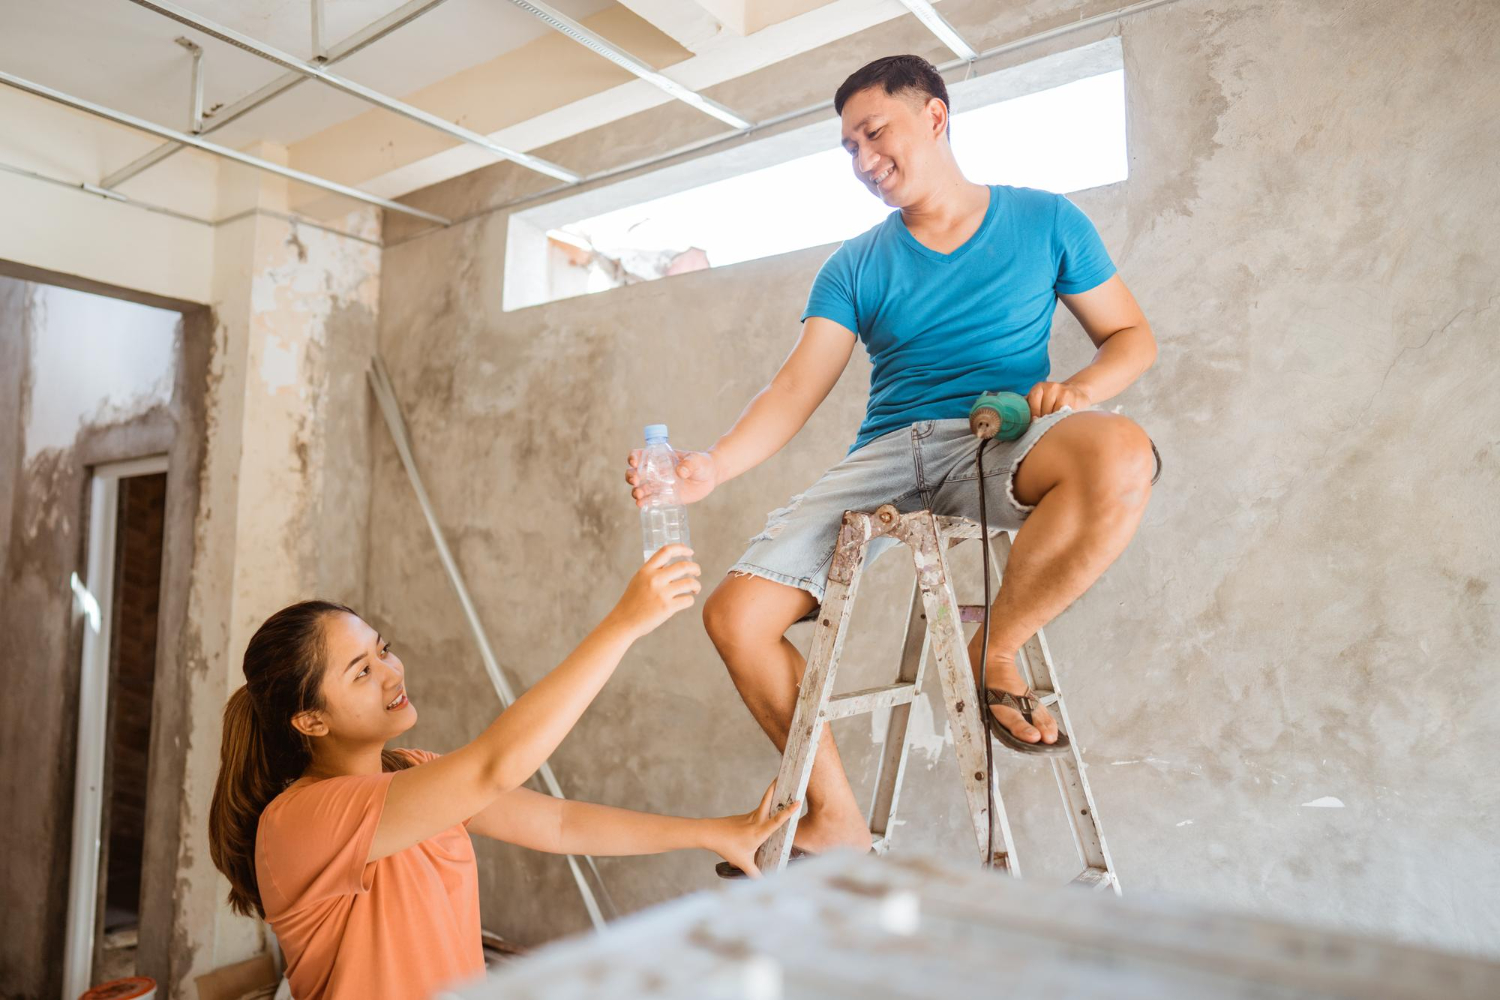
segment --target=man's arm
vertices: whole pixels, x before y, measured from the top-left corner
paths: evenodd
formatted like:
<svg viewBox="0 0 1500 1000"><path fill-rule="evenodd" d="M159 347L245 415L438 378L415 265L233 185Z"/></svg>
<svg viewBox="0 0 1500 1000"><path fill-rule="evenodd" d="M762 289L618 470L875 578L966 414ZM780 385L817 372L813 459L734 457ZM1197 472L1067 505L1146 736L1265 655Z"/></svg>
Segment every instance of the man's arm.
<svg viewBox="0 0 1500 1000"><path fill-rule="evenodd" d="M814 316L807 319L798 341L769 384L753 398L736 422L709 451L715 461L716 485L742 474L775 454L801 429L836 384L847 365L858 337L851 331L830 319Z"/></svg>
<svg viewBox="0 0 1500 1000"><path fill-rule="evenodd" d="M1077 409L1102 402L1118 394L1135 381L1154 362L1157 352L1155 339L1149 324L1132 294L1119 276L1115 276L1083 293L1058 295L1060 299L1079 322L1097 349L1090 364L1062 382L1042 382L1033 387L1028 396L1034 416L1042 416L1067 406Z"/></svg>
<svg viewBox="0 0 1500 1000"><path fill-rule="evenodd" d="M686 503L700 500L719 485L743 473L775 454L800 430L836 384L848 362L858 337L851 331L830 319L815 316L807 318L798 341L769 384L753 398L732 427L707 452L679 452L677 495ZM638 506L645 503L645 495L635 470L639 460L639 450L630 453L626 477Z"/></svg>

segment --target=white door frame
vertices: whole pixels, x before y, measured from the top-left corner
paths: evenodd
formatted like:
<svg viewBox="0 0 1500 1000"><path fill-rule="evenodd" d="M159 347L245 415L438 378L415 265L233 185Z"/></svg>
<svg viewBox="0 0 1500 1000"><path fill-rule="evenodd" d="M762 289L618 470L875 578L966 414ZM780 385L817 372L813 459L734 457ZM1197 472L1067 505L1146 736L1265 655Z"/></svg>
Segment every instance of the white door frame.
<svg viewBox="0 0 1500 1000"><path fill-rule="evenodd" d="M169 469L166 454L96 465L91 473L87 562L83 582L74 575L75 610L85 618L79 684L79 704L66 941L62 999L73 1000L90 987L100 872L102 801L109 686L109 671L118 510L119 479L164 473Z"/></svg>

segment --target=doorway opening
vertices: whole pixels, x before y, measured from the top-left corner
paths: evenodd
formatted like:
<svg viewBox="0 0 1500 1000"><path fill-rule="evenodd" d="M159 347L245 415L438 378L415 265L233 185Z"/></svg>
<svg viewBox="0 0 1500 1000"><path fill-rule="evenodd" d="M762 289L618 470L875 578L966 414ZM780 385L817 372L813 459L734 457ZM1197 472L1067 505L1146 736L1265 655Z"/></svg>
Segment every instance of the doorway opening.
<svg viewBox="0 0 1500 1000"><path fill-rule="evenodd" d="M164 545L167 480L165 456L95 466L91 484L86 580L73 582L85 619L81 666L78 747L64 996L75 996L95 984L137 974L142 875Z"/></svg>

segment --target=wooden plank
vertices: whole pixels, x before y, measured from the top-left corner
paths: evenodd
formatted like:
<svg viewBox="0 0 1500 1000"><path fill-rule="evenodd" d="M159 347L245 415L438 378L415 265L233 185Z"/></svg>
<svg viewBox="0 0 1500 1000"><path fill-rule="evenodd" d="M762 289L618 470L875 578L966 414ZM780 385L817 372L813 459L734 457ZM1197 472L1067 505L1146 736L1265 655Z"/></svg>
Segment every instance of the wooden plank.
<svg viewBox="0 0 1500 1000"><path fill-rule="evenodd" d="M824 722L822 709L832 692L838 663L868 543L874 529L874 521L869 514L845 512L814 636L777 779L773 811L804 800ZM795 816L778 828L756 854L756 865L764 872L782 869L789 857L799 816Z"/></svg>
<svg viewBox="0 0 1500 1000"><path fill-rule="evenodd" d="M831 697L823 712L825 722L854 715L869 714L878 709L910 704L920 692L912 683L896 683L889 685L859 690Z"/></svg>
<svg viewBox="0 0 1500 1000"><path fill-rule="evenodd" d="M937 665L964 790L981 862L990 854L986 754L987 735L961 624L946 553L948 543L939 537L933 513L921 511L903 516L893 534L902 539L912 550L926 617L931 648Z"/></svg>
<svg viewBox="0 0 1500 1000"><path fill-rule="evenodd" d="M893 707L889 718L878 770L873 783L875 788L869 818L871 833L883 846L880 853L889 849L908 757L910 710L910 702ZM897 677L898 683L910 683L916 692L920 692L928 659L928 634L925 625L918 581L914 580L907 622L902 644L902 655Z"/></svg>
<svg viewBox="0 0 1500 1000"><path fill-rule="evenodd" d="M1109 872L1099 868L1088 867L1071 881L1071 884L1084 886L1096 889L1108 888L1112 882L1112 876Z"/></svg>

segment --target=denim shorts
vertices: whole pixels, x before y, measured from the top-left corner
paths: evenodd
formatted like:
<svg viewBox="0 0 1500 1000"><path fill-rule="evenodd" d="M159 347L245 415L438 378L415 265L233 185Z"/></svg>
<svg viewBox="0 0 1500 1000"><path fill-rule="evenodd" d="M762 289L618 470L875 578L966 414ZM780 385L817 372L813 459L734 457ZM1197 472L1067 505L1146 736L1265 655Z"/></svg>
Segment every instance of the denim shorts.
<svg viewBox="0 0 1500 1000"><path fill-rule="evenodd" d="M851 453L827 471L812 487L769 515L763 530L751 539L749 548L729 573L752 575L807 591L821 604L844 512L850 510L869 512L888 502L904 513L927 509L939 514L979 520L976 461L977 442L965 418L921 421L878 438ZM1026 455L1048 430L1075 411L1065 408L1033 421L1021 437L1011 442L993 440L984 451L986 510L991 528L1018 529L1033 508L1019 503L1013 492L1014 474ZM900 541L891 537L872 538L866 558L868 564Z"/></svg>

